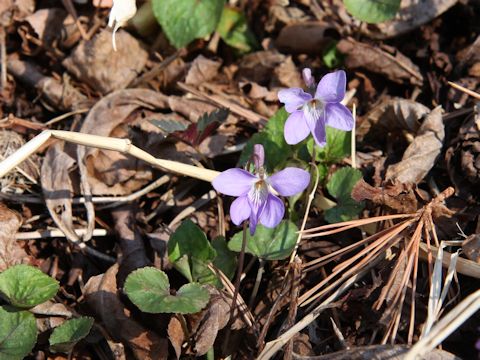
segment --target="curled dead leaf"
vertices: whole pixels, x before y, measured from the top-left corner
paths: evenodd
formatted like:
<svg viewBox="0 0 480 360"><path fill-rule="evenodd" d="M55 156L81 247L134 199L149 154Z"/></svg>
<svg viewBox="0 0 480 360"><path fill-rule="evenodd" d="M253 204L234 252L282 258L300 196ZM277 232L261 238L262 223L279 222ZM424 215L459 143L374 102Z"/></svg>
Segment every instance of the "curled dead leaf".
<svg viewBox="0 0 480 360"><path fill-rule="evenodd" d="M15 235L20 227L22 222L20 214L8 208L4 204L0 203L0 272L5 271L8 267L25 262L28 258L28 256L22 247L16 242Z"/></svg>
<svg viewBox="0 0 480 360"><path fill-rule="evenodd" d="M383 46L382 48L348 38L349 39L342 39L337 45L337 49L346 56L345 61L346 67L351 69L362 68L385 76L392 81L401 84L407 82L418 86L422 85L424 79L420 72L418 67L407 57L394 48Z"/></svg>
<svg viewBox="0 0 480 360"><path fill-rule="evenodd" d="M393 131L407 131L411 133L416 133L420 127L421 121L431 110L422 104L411 100L400 98L388 98L383 101L367 114L364 119L358 127L356 132L359 140L362 140L367 133L374 137L378 135Z"/></svg>
<svg viewBox="0 0 480 360"><path fill-rule="evenodd" d="M433 167L442 148L445 134L441 107L437 107L428 115L419 130L414 140L407 148L400 162L396 164L389 166L386 173L386 179L396 180L405 183L411 183L418 184L427 174Z"/></svg>
<svg viewBox="0 0 480 360"><path fill-rule="evenodd" d="M78 79L87 83L95 89L104 94L108 93L114 90L125 88L131 81L135 79L142 70L146 63L148 57L147 52L143 49L138 40L126 32L121 30L116 33L118 47L117 51L113 51L111 37L111 32L104 30L91 39L86 41L82 41L73 51L71 55L62 62L69 72Z"/></svg>

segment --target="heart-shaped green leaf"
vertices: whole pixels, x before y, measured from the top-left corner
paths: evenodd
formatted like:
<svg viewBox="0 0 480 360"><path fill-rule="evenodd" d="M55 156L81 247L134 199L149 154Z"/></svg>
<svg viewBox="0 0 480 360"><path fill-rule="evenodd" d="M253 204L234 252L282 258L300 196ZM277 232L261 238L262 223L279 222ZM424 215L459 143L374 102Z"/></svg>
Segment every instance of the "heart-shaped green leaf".
<svg viewBox="0 0 480 360"><path fill-rule="evenodd" d="M204 37L212 33L215 29L219 21L224 5L224 0L152 0L152 7L154 15L164 31L171 44L177 48L181 48L195 39Z"/></svg>
<svg viewBox="0 0 480 360"><path fill-rule="evenodd" d="M141 310L148 313L173 313L188 314L198 312L207 305L209 298L209 292L199 284L195 283L186 284L179 289L175 295L171 295L169 281L167 275L162 271L152 267L146 267L134 271L127 277L124 288L125 291L130 300Z"/></svg>
<svg viewBox="0 0 480 360"><path fill-rule="evenodd" d="M401 0L344 0L344 4L348 11L356 18L362 21L369 23L377 23L385 21L390 19L394 17L398 11L400 7Z"/></svg>
<svg viewBox="0 0 480 360"><path fill-rule="evenodd" d="M363 202L357 202L351 198L351 194L353 187L362 177L362 173L358 169L354 169L350 167L344 167L335 172L327 184L327 189L331 195L335 197L338 202L337 206L325 211L325 218L328 222L333 223L351 220L360 213L364 206Z"/></svg>
<svg viewBox="0 0 480 360"><path fill-rule="evenodd" d="M254 234L252 237L248 231L247 236L246 252L265 260L281 260L286 258L291 254L296 243L298 227L290 221L283 220L276 228L267 228L261 225L258 225ZM233 237L227 246L233 251L240 252L243 238L243 232L238 232Z"/></svg>
<svg viewBox="0 0 480 360"><path fill-rule="evenodd" d="M195 275L200 274L205 275L204 270L195 269L196 264L202 263L207 264L213 261L216 256L216 251L211 245L203 231L196 225L192 221L187 219L182 223L172 235L169 240L168 245L169 260L173 263L176 269L180 272L191 282L196 282L201 280Z"/></svg>
<svg viewBox="0 0 480 360"><path fill-rule="evenodd" d="M59 286L58 282L41 271L34 267L26 265L16 265L6 270L0 274L0 293L14 306L22 308L29 308L42 303L50 299L57 293Z"/></svg>
<svg viewBox="0 0 480 360"><path fill-rule="evenodd" d="M2 306L0 309L0 359L5 360L21 360L31 351L35 344L37 336L36 322L33 314L27 311L22 311L9 306Z"/></svg>
<svg viewBox="0 0 480 360"><path fill-rule="evenodd" d="M90 317L79 317L81 318L71 319L66 321L61 325L55 328L49 339L50 347L51 352L59 352L66 353L70 352L78 341L79 341L89 334L91 328L94 322L94 319Z"/></svg>

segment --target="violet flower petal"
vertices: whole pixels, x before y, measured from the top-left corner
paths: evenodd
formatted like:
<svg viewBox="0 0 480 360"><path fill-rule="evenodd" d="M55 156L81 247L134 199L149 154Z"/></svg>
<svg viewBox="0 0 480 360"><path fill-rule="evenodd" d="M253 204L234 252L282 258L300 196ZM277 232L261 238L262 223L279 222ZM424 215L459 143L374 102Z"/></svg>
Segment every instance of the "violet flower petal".
<svg viewBox="0 0 480 360"><path fill-rule="evenodd" d="M327 104L326 109L326 124L337 129L345 131L351 131L354 125L354 121L353 116L349 109L340 103L334 103L330 104Z"/></svg>
<svg viewBox="0 0 480 360"><path fill-rule="evenodd" d="M230 207L230 216L233 223L238 226L245 220L249 218L251 211L250 205L249 204L247 195L239 197L233 201Z"/></svg>
<svg viewBox="0 0 480 360"><path fill-rule="evenodd" d="M306 171L302 169L294 167L288 167L284 169L267 178L268 183L282 196L291 196L301 192L305 190L308 185L310 181L310 174Z"/></svg>
<svg viewBox="0 0 480 360"><path fill-rule="evenodd" d="M309 135L310 131L305 119L303 111L294 111L288 118L285 124L284 129L284 135L285 139L288 144L293 145L298 143L305 139Z"/></svg>
<svg viewBox="0 0 480 360"><path fill-rule="evenodd" d="M337 103L341 101L345 96L346 84L346 73L342 70L340 70L335 72L327 74L321 79L317 87L315 97L323 102L328 103Z"/></svg>
<svg viewBox="0 0 480 360"><path fill-rule="evenodd" d="M255 144L253 148L253 158L254 164L256 169L258 169L264 165L265 154L263 145L259 144Z"/></svg>
<svg viewBox="0 0 480 360"><path fill-rule="evenodd" d="M253 235L255 231L257 225L259 221L260 216L264 209L266 204L266 201L263 202L259 204L254 202L249 198L248 197L248 201L250 206L251 212L250 211L249 226L251 235Z"/></svg>
<svg viewBox="0 0 480 360"><path fill-rule="evenodd" d="M312 96L303 90L299 88L290 88L288 89L283 89L278 92L278 97L280 101L285 104L285 108L287 112L291 113L298 110L299 108L312 99Z"/></svg>
<svg viewBox="0 0 480 360"><path fill-rule="evenodd" d="M260 216L260 223L266 227L272 228L278 225L283 218L285 212L285 208L283 202L277 197L275 195L269 194L264 208Z"/></svg>
<svg viewBox="0 0 480 360"><path fill-rule="evenodd" d="M314 139L314 140L318 146L323 147L326 145L326 134L325 123L325 119L322 115L313 125L312 123L310 128Z"/></svg>
<svg viewBox="0 0 480 360"><path fill-rule="evenodd" d="M257 178L253 175L246 171L242 169L237 168L233 168L225 171L219 174L212 182L213 187L219 192L231 196L239 196L246 195L249 191Z"/></svg>

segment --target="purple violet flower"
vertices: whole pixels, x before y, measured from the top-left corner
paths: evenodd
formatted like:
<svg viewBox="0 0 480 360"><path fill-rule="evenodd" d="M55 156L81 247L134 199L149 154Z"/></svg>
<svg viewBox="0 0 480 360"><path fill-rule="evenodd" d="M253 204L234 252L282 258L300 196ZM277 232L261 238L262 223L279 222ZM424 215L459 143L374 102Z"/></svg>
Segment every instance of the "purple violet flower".
<svg viewBox="0 0 480 360"><path fill-rule="evenodd" d="M301 72L308 89L308 93L299 88L292 88L279 91L278 95L280 102L285 103L285 109L290 115L286 122L284 129L284 133L285 139L288 144L296 144L305 139L311 132L315 141L322 148L326 143L326 125L345 131L351 131L354 125L354 120L350 111L341 102L345 96L346 84L346 73L342 70L327 74L322 78L315 90L315 82L310 69L306 68Z"/></svg>
<svg viewBox="0 0 480 360"><path fill-rule="evenodd" d="M293 167L288 167L270 176L266 174L263 166L264 162L264 149L262 145L256 144L253 151L254 174L242 169L238 168L229 169L221 173L213 180L212 185L217 191L226 195L239 197L232 202L230 209L230 214L232 221L235 225L239 225L246 219L250 219L250 234L254 234L257 224L260 223L266 227L272 228L278 225L283 218L285 210L283 202L275 195L288 196L292 196L305 190L310 181L310 174L306 171L302 169Z"/></svg>

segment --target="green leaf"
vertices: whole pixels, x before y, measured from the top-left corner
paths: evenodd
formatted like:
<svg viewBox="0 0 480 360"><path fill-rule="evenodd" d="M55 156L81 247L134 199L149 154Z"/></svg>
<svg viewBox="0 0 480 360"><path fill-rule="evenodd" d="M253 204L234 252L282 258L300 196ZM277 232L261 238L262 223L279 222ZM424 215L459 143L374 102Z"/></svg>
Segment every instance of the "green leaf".
<svg viewBox="0 0 480 360"><path fill-rule="evenodd" d="M16 265L6 270L0 274L0 293L14 306L22 308L29 308L42 303L52 298L57 292L59 288L58 282L44 273L40 270L34 267L26 265Z"/></svg>
<svg viewBox="0 0 480 360"><path fill-rule="evenodd" d="M180 272L190 281L198 281L196 275L205 273L202 270L193 268L198 262L209 263L213 261L216 256L216 252L201 229L190 220L187 219L180 225L170 238L168 245L169 260L173 263L176 269ZM195 258L195 262L192 260Z"/></svg>
<svg viewBox="0 0 480 360"><path fill-rule="evenodd" d="M249 159L252 153L254 144L261 144L264 146L265 154L265 168L270 172L278 168L282 168L292 154L292 148L286 142L284 138L284 125L289 115L284 108L280 108L268 122L264 129L253 135L240 155L239 166L245 165Z"/></svg>
<svg viewBox="0 0 480 360"><path fill-rule="evenodd" d="M179 289L175 295L170 295L170 285L167 275L162 271L152 267L145 267L130 273L125 282L124 289L130 300L141 310L148 313L176 313L185 314L196 313L206 306L209 300L209 294L207 290L197 283L186 284Z"/></svg>
<svg viewBox="0 0 480 360"><path fill-rule="evenodd" d="M258 43L254 35L250 30L247 23L246 18L242 11L225 6L222 13L219 23L217 27L217 31L223 40L229 45L239 50L243 54L253 51L259 47Z"/></svg>
<svg viewBox="0 0 480 360"><path fill-rule="evenodd" d="M339 130L335 128L327 126L326 131L327 144L322 148L316 146L313 137L309 137L307 141L307 147L311 155L315 145L317 154L316 158L318 162L319 161L329 163L334 163L339 161L351 154L351 132Z"/></svg>
<svg viewBox="0 0 480 360"><path fill-rule="evenodd" d="M177 48L183 47L195 39L204 37L212 33L215 29L221 16L225 0L152 0L152 7L154 15L171 43Z"/></svg>
<svg viewBox="0 0 480 360"><path fill-rule="evenodd" d="M0 359L5 360L20 360L30 353L36 343L37 335L37 331L35 317L29 311L22 311L9 306L0 306Z"/></svg>
<svg viewBox="0 0 480 360"><path fill-rule="evenodd" d="M356 202L351 198L351 194L353 187L362 177L361 171L348 167L344 167L335 172L327 184L327 189L329 193L337 199L338 205L325 211L325 218L328 222L332 223L350 220L357 216L363 208L363 202Z"/></svg>
<svg viewBox="0 0 480 360"><path fill-rule="evenodd" d="M50 349L53 352L57 352L68 353L72 350L76 343L88 335L94 322L94 319L90 317L79 317L81 318L71 319L66 321L61 325L55 328L49 339Z"/></svg>
<svg viewBox="0 0 480 360"><path fill-rule="evenodd" d="M356 18L367 23L379 23L390 19L394 17L398 11L400 7L401 0L344 0L344 4L349 13Z"/></svg>
<svg viewBox="0 0 480 360"><path fill-rule="evenodd" d="M222 271L229 279L232 279L235 273L236 265L236 256L228 247L226 240L223 236L219 236L212 240L212 246L216 249L217 255L213 263L216 267Z"/></svg>
<svg viewBox="0 0 480 360"><path fill-rule="evenodd" d="M323 50L322 57L323 62L328 68L332 69L337 68L342 64L344 56L337 48L337 42L335 41L331 43Z"/></svg>
<svg viewBox="0 0 480 360"><path fill-rule="evenodd" d="M265 260L281 260L286 258L290 255L294 248L296 243L298 227L290 221L283 220L276 228L267 228L262 225L258 225L253 236L247 231L247 237L246 252ZM229 249L233 251L240 252L242 243L243 233L242 231L234 235L228 245Z"/></svg>

